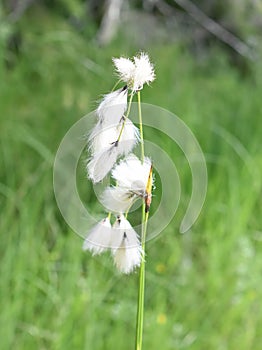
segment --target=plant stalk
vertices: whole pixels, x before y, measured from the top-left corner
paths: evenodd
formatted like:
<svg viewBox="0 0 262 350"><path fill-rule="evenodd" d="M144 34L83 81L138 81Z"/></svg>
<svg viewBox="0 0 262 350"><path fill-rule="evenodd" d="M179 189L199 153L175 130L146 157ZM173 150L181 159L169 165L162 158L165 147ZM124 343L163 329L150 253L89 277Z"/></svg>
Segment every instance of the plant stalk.
<svg viewBox="0 0 262 350"><path fill-rule="evenodd" d="M142 209L142 222L141 245L144 256L141 262L139 273L138 299L137 304L137 310L136 331L136 335L135 350L142 350L143 329L144 313L144 305L145 283L145 247L147 227L148 219L149 215L149 211L146 212L146 206L145 201L143 198ZM141 157L142 163L144 160L144 145L143 130L142 121L141 104L140 91L138 91L138 102L139 124L140 133L141 149Z"/></svg>
<svg viewBox="0 0 262 350"><path fill-rule="evenodd" d="M121 128L117 141L119 142L123 132L126 121L128 118L130 113L132 101L134 94L132 90L130 97L129 104L128 103L128 108L125 118L121 127Z"/></svg>
<svg viewBox="0 0 262 350"><path fill-rule="evenodd" d="M141 104L141 100L140 91L137 92L138 100L138 106L139 122L140 137L141 147L141 158L142 164L144 161L144 144L143 127L142 119Z"/></svg>

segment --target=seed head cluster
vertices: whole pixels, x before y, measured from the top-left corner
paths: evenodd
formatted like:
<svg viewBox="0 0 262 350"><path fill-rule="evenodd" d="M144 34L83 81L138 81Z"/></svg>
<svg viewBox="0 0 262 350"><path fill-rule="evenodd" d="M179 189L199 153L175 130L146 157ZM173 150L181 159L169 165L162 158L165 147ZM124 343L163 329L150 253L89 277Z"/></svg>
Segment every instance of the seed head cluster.
<svg viewBox="0 0 262 350"><path fill-rule="evenodd" d="M154 68L146 53L141 53L131 59L122 57L113 59L113 63L120 80L124 82L125 86L104 96L96 111L97 120L96 124L89 134L88 141L89 156L86 166L88 177L93 183L101 182L109 173L115 184L105 188L101 196L100 200L109 215L96 224L86 236L83 246L83 250L88 250L94 255L98 255L106 251L110 251L117 269L122 273L128 274L134 271L144 258L144 254L139 237L131 225L127 218L128 213L133 204L139 199L146 201L149 197L148 192L150 187L151 192L152 182L148 185L148 180L151 176L152 164L150 158L145 157L141 160L131 152L141 140L139 130L128 117L128 92L132 96L138 91L142 90L145 84L151 83L155 78ZM116 219L111 225L111 212Z"/></svg>

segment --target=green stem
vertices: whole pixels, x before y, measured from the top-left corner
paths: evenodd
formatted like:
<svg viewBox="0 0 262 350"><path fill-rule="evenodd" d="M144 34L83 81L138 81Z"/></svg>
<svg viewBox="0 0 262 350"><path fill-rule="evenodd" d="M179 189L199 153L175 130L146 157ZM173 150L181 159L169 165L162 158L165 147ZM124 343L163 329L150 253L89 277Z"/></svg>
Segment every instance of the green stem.
<svg viewBox="0 0 262 350"><path fill-rule="evenodd" d="M144 145L143 128L142 119L141 104L141 100L140 91L137 92L138 100L138 106L139 122L140 135L141 149L141 158L142 164L144 161Z"/></svg>
<svg viewBox="0 0 262 350"><path fill-rule="evenodd" d="M119 141L122 135L126 121L128 118L130 113L132 101L134 94L132 90L130 97L129 104L128 103L128 108L125 118L121 127L121 128L117 141Z"/></svg>
<svg viewBox="0 0 262 350"><path fill-rule="evenodd" d="M140 266L139 275L138 301L137 308L137 312L136 335L136 343L135 350L142 350L143 329L144 313L144 305L145 283L145 255L144 256ZM142 210L143 210L142 221L142 233L141 238L142 244L141 242L142 249L144 253L145 254L145 247L146 237L147 227L149 212L145 213L145 203L143 203Z"/></svg>
<svg viewBox="0 0 262 350"><path fill-rule="evenodd" d="M145 249L146 237L147 227L149 212L146 212L146 204L143 198L142 209L142 220L141 245L144 256L141 262L139 273L138 299L137 306L136 334L135 350L142 350L143 329L144 311L144 305L145 283ZM141 104L140 93L138 90L138 102L139 124L140 131L141 147L141 157L142 163L144 160L144 145L143 132L142 121Z"/></svg>
<svg viewBox="0 0 262 350"><path fill-rule="evenodd" d="M117 85L121 82L121 79L119 79L115 84L112 89L111 92L112 92L116 89Z"/></svg>

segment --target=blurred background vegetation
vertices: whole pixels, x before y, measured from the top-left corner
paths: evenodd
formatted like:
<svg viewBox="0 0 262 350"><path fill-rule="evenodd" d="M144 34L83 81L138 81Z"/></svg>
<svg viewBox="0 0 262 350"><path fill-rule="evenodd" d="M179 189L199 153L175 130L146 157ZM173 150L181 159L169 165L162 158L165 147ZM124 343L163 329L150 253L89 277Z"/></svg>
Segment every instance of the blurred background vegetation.
<svg viewBox="0 0 262 350"><path fill-rule="evenodd" d="M4 0L0 6L0 228L1 232L0 327L1 349L132 349L134 343L137 285L137 274L121 277L115 270L108 255L96 259L81 251L82 240L67 227L57 208L52 188L52 169L55 153L63 136L74 122L95 108L99 96L109 91L114 84L111 58L120 55L133 55L140 50L148 51L156 67L157 80L143 92L143 101L156 104L170 110L184 120L196 135L206 157L209 179L207 198L199 219L189 232L181 236L178 229L190 197L191 176L188 165L177 147L148 129L146 136L163 144L175 160L182 184L182 198L176 217L159 238L148 243L146 286L144 344L145 349L171 349L260 350L262 342L261 277L262 272L261 181L262 163L261 139L262 131L261 115L262 77L261 49L262 1L228 0L197 1L181 0L91 1L69 0ZM98 202L80 166L79 180L87 206L96 207Z"/></svg>

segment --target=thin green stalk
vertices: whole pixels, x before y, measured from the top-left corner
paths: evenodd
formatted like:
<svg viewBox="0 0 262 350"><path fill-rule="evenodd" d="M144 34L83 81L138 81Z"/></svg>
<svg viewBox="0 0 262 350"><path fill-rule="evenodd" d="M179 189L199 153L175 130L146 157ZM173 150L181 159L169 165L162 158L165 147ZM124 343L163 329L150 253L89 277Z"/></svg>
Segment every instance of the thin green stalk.
<svg viewBox="0 0 262 350"><path fill-rule="evenodd" d="M117 85L121 82L121 79L119 79L115 84L112 89L111 92L112 92L116 89Z"/></svg>
<svg viewBox="0 0 262 350"><path fill-rule="evenodd" d="M144 313L144 305L145 283L145 258L144 256L140 266L139 275L138 301L137 308L137 313L136 334L136 344L135 349L138 350L142 350L143 329ZM142 221L142 232L141 239L142 243L141 243L143 251L144 253L145 251L145 247L146 237L147 227L149 212L145 213L145 203L143 203L142 210L143 210Z"/></svg>
<svg viewBox="0 0 262 350"><path fill-rule="evenodd" d="M143 329L144 311L144 305L145 283L145 256L144 256L141 262L139 273L138 299L137 306L136 334L135 350L142 350ZM147 227L149 212L146 212L146 204L143 198L142 211L142 224L141 243L142 249L145 255L145 246ZM141 104L140 93L138 90L138 102L139 124L141 144L141 157L142 163L144 160L144 145L143 132L142 121Z"/></svg>
<svg viewBox="0 0 262 350"><path fill-rule="evenodd" d="M141 158L142 164L144 161L144 145L143 128L142 119L141 104L141 100L140 91L137 92L138 100L138 106L139 122L140 135L141 147Z"/></svg>
<svg viewBox="0 0 262 350"><path fill-rule="evenodd" d="M118 137L117 141L119 141L122 135L123 131L126 121L128 118L130 113L132 101L134 94L132 90L130 97L129 103L128 105L128 109L123 123Z"/></svg>

